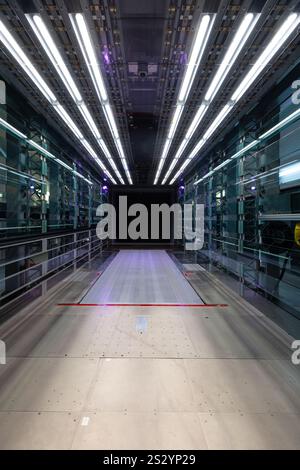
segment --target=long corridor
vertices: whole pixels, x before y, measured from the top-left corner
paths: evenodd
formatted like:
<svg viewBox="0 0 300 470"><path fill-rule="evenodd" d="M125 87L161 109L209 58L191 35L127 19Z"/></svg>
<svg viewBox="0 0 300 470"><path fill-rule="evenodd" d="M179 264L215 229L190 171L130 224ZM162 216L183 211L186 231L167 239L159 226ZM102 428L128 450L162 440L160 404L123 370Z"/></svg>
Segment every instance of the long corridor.
<svg viewBox="0 0 300 470"><path fill-rule="evenodd" d="M0 368L0 449L269 449L300 448L300 372L291 362L291 337L266 317L209 273L192 265L181 265L169 253L159 250L125 250L119 252L104 265L96 258L91 265L86 265L48 292L43 301L38 300L3 323L0 329L0 336L7 344L7 365Z"/></svg>

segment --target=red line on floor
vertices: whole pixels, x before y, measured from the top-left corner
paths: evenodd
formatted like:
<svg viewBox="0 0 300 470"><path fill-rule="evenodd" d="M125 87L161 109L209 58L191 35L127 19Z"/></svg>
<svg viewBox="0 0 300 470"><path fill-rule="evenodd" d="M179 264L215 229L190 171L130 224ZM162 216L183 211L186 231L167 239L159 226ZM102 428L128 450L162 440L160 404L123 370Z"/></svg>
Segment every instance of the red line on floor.
<svg viewBox="0 0 300 470"><path fill-rule="evenodd" d="M91 303L87 304L81 303L83 304L75 303L59 303L58 306L79 307L96 307L100 306L105 307L181 307L204 308L219 308L228 307L228 304L145 304L141 303L137 304L129 303L95 303L91 304Z"/></svg>

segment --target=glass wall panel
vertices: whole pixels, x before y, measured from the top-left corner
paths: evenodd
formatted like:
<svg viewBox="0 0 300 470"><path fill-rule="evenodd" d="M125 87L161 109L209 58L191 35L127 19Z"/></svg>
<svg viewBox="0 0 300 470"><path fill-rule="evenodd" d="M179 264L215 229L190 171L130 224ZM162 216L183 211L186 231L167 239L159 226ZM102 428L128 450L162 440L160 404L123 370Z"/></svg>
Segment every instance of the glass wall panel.
<svg viewBox="0 0 300 470"><path fill-rule="evenodd" d="M193 201L205 204L205 241L203 249L198 253L198 262L213 264L239 280L241 284L255 290L293 314L300 319L300 140L300 119L297 117L281 126L281 122L300 108L291 99L292 88L286 88L266 100L266 108L261 102L258 108L253 110L247 121L247 117L235 129L232 135L223 139L221 150L222 158L215 159L218 153L214 149L187 179L185 183L185 202ZM258 137L260 142L249 151L231 161L208 177L204 175L235 154ZM268 136L262 135L274 127L277 126ZM194 183L204 176L204 180L197 184ZM249 122L255 114L256 119ZM229 143L224 149L224 142Z"/></svg>

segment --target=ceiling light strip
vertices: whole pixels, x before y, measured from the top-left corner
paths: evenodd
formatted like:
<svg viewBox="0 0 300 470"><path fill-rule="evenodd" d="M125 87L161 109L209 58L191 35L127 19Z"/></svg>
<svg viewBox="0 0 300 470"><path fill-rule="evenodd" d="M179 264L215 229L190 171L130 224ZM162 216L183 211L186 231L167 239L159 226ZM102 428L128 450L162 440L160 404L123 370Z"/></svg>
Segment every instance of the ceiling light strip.
<svg viewBox="0 0 300 470"><path fill-rule="evenodd" d="M165 160L170 147L182 114L185 104L187 100L203 55L204 51L214 23L216 15L210 15L204 14L200 21L195 40L192 47L190 57L188 62L180 89L176 106L171 122L167 138L168 146L165 152L166 144L165 145L164 150L161 156L158 168L155 177L154 184L157 184Z"/></svg>
<svg viewBox="0 0 300 470"><path fill-rule="evenodd" d="M203 137L187 158L186 161L190 162L215 131L220 125L228 114L249 88L279 50L294 31L300 23L300 14L295 13L291 13L285 20L254 64L241 82L232 96L230 101L224 106L219 114L207 130ZM172 179L170 183L171 185L180 176L187 165L183 164Z"/></svg>
<svg viewBox="0 0 300 470"><path fill-rule="evenodd" d="M199 107L191 123L185 136L185 144L180 153L175 156L161 184L165 184L169 176L196 130L203 119L209 107L230 71L247 41L251 34L261 14L247 13L236 32L219 67L218 68L206 93L203 102Z"/></svg>
<svg viewBox="0 0 300 470"><path fill-rule="evenodd" d="M109 158L108 158L110 165L113 159L106 146L104 152L104 142L96 124L88 109L76 84L53 39L43 20L40 15L36 14L31 15L27 13L26 17L30 25L47 55L76 105L85 121L98 143L105 156L109 155ZM121 183L125 184L117 169L116 173Z"/></svg>
<svg viewBox="0 0 300 470"><path fill-rule="evenodd" d="M251 68L233 94L231 98L235 103L239 101L255 80L286 41L300 23L300 14L292 13L287 18L273 37L255 63Z"/></svg>
<svg viewBox="0 0 300 470"><path fill-rule="evenodd" d="M82 53L99 100L111 133L119 154L120 159L128 180L130 184L133 184L122 145L120 139L117 125L108 97L100 66L90 34L88 30L84 15L80 13L70 14L69 17Z"/></svg>
<svg viewBox="0 0 300 470"><path fill-rule="evenodd" d="M55 110L73 133L80 141L83 145L84 140L81 132L63 107L61 106L56 97L39 73L30 61L1 19L0 22L0 40L5 46L13 57L19 64L37 87L45 97L51 104ZM89 151L90 155L92 155L94 159L113 183L116 184L116 182L110 173L100 159L94 157L94 150L93 154Z"/></svg>

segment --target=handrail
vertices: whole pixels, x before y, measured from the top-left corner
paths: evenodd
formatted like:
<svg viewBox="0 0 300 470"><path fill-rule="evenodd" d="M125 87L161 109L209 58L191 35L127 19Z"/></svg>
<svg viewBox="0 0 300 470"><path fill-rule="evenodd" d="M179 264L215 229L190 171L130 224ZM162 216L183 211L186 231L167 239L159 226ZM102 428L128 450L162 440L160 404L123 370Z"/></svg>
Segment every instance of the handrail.
<svg viewBox="0 0 300 470"><path fill-rule="evenodd" d="M63 248L70 245L79 243L80 242L85 240L84 239L78 240L77 240L58 246L42 251L40 251L36 253L32 253L17 259L10 260L4 263L0 264L0 268L10 264L25 260L26 259L31 258L42 255L43 254L51 252L54 250L62 249ZM97 235L93 235L92 234L91 239L87 240L91 243L93 243L96 241ZM73 249L77 249L78 247L73 247L75 248ZM79 248L83 247L81 246L79 247ZM61 253L61 255L63 254L65 253ZM53 259L55 258L51 258L49 259ZM0 249L2 249L1 246Z"/></svg>
<svg viewBox="0 0 300 470"><path fill-rule="evenodd" d="M18 246L26 244L35 243L46 239L46 240L50 239L63 237L68 236L79 233L82 233L94 230L96 230L96 228L92 227L94 228L88 228L80 230L76 230L71 232L64 232L59 234L53 235L49 237L45 236L41 238L33 239L29 240L25 240L20 243L21 242L14 243L10 243L6 245L1 246L1 239L0 242L0 250L3 249L9 248L14 246Z"/></svg>
<svg viewBox="0 0 300 470"><path fill-rule="evenodd" d="M90 253L92 254L98 248L94 248L89 252L85 253L74 259L66 263L66 265L62 265L59 267L56 267L50 271L41 276L41 278L47 276L52 273L59 270L62 271L71 265L78 261L79 261ZM31 284L33 283L37 283L38 279L34 279L5 294L4 296L0 297L0 309L7 306L8 303L1 305L1 302L15 293L25 288ZM63 269L60 269L60 267L64 267ZM25 291L28 292L29 290Z"/></svg>
<svg viewBox="0 0 300 470"><path fill-rule="evenodd" d="M52 261L60 257L68 254L74 252L77 248L73 248L75 249L71 249L65 253L62 253L52 258L45 260L40 263L36 264L35 265L20 271L5 277L5 278L1 279L4 281L8 279L10 279L16 276L27 272L33 269L44 265L44 263ZM91 242L89 242L78 248L82 248L83 248L89 244ZM28 256L31 257L33 256Z"/></svg>

